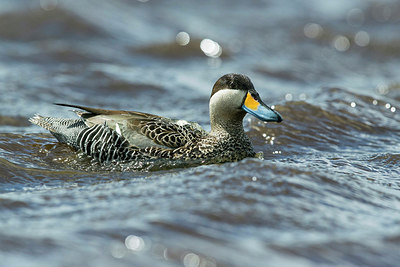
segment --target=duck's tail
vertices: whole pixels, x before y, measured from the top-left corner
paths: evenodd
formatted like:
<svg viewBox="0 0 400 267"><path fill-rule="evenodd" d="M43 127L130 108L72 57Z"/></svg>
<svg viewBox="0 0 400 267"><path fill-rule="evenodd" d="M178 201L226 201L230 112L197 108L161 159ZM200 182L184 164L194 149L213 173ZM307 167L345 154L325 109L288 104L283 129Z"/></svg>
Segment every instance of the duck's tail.
<svg viewBox="0 0 400 267"><path fill-rule="evenodd" d="M121 135L116 131L108 127L104 124L96 124L90 127L88 127L82 119L69 119L49 117L45 117L38 115L36 115L28 120L31 122L48 130L56 137L59 142L70 145L76 149L84 152L93 158L101 162L109 162L114 160L129 161L137 159L140 155L139 150L129 145L129 142Z"/></svg>
<svg viewBox="0 0 400 267"><path fill-rule="evenodd" d="M35 115L35 116L29 119L30 122L44 128L48 130L56 137L59 142L67 144L72 146L79 149L77 142L77 138L80 132L84 129L88 127L83 120L79 119L71 119L48 117L44 117L39 115Z"/></svg>

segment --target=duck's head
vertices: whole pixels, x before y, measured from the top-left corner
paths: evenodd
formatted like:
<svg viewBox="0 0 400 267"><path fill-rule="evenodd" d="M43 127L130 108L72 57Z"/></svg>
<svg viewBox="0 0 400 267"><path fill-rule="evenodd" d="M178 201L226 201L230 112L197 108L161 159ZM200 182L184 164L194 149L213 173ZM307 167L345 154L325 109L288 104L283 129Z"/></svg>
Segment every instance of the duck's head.
<svg viewBox="0 0 400 267"><path fill-rule="evenodd" d="M228 122L237 121L241 121L247 112L248 113L263 121L272 122L281 122L282 118L280 114L266 105L261 99L258 93L255 89L251 81L247 76L240 74L226 74L217 80L213 87L210 99L210 111L211 123L218 123L218 121L224 121Z"/></svg>

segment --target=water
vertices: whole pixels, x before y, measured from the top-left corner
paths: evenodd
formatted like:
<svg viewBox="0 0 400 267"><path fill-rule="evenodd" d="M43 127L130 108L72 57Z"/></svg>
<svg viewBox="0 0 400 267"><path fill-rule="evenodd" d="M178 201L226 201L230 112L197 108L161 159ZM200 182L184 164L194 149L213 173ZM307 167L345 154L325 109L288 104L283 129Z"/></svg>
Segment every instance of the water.
<svg viewBox="0 0 400 267"><path fill-rule="evenodd" d="M24 1L2 0L0 7L0 266L313 266L330 265L353 266L397 266L400 259L400 114L400 37L398 33L400 6L398 1L161 1L58 1L54 0ZM69 117L75 116L67 109L51 104L61 102L114 109L136 110L198 122L208 130L208 103L211 86L222 75L232 71L247 74L266 103L275 107L285 119L281 124L263 123L249 116L243 122L256 150L264 153L264 160L250 159L227 164L142 172L102 166L61 144L43 129L29 124L26 120L35 114ZM190 38L189 45L181 46L175 42L178 32L186 32ZM203 39L213 40L204 48L209 57L199 48Z"/></svg>

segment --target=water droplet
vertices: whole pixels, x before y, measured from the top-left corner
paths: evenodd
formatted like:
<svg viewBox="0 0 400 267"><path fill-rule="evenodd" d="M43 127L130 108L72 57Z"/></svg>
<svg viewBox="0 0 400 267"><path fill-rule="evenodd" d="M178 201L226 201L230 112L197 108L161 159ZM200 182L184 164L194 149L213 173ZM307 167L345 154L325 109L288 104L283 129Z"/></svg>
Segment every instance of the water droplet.
<svg viewBox="0 0 400 267"><path fill-rule="evenodd" d="M355 102L351 102L350 106L354 108L355 106L356 108L356 103Z"/></svg>
<svg viewBox="0 0 400 267"><path fill-rule="evenodd" d="M252 181L257 181L257 177L253 176L252 179Z"/></svg>
<svg viewBox="0 0 400 267"><path fill-rule="evenodd" d="M385 106L386 110L387 109L391 108L391 104L390 103L386 103Z"/></svg>
<svg viewBox="0 0 400 267"><path fill-rule="evenodd" d="M395 107L391 107L390 111L391 109L391 113L392 111L393 113L397 110L396 109Z"/></svg>
<svg viewBox="0 0 400 267"><path fill-rule="evenodd" d="M375 98L372 102L373 105L377 105L378 103L378 102Z"/></svg>

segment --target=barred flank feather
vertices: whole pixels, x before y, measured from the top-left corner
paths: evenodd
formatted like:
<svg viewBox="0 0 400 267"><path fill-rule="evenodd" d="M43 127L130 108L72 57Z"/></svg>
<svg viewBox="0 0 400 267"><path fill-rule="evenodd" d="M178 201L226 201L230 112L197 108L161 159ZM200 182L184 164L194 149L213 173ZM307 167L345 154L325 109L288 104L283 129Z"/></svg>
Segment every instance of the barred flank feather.
<svg viewBox="0 0 400 267"><path fill-rule="evenodd" d="M101 162L120 161L125 161L134 160L138 158L139 154L138 150L129 146L129 142L122 136L115 131L110 128L102 124L98 124L91 127L86 128L79 133L76 140L77 146L84 152L88 155L97 160Z"/></svg>
<svg viewBox="0 0 400 267"><path fill-rule="evenodd" d="M82 119L69 119L48 117L44 117L39 115L36 115L28 120L48 130L57 138L59 142L65 143L72 146L76 149L81 150L88 155L101 162L120 161L125 161L136 160L140 156L145 159L147 156L141 155L137 148L131 147L128 141L116 131L102 124L98 124L88 127Z"/></svg>

